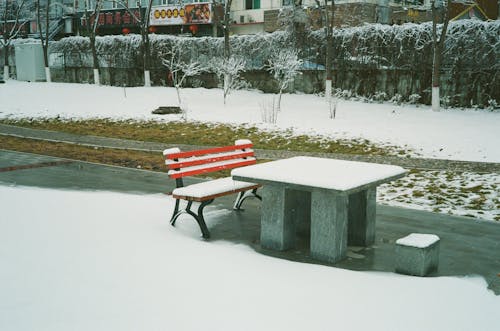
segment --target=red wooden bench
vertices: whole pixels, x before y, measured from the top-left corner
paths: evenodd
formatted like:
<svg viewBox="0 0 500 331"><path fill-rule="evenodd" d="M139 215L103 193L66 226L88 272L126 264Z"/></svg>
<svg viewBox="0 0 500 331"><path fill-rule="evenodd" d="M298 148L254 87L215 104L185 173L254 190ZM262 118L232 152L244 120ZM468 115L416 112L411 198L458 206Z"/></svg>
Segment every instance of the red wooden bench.
<svg viewBox="0 0 500 331"><path fill-rule="evenodd" d="M257 192L259 184L237 181L229 177L222 178L185 186L183 182L183 177L188 176L211 173L223 170L251 165L256 163L252 142L248 140L236 140L235 145L182 152L177 148L165 149L163 153L168 170L169 177L176 180L176 189L173 190L172 195L176 200L174 211L170 223L174 226L177 219L182 213L186 213L195 218L199 225L204 238L209 238L210 234L204 219L203 210L206 206L213 202L215 198L238 193L233 209L239 210L244 200L251 196L261 199ZM193 202L199 202L197 213L191 210ZM184 209L180 208L180 200L187 200L187 205Z"/></svg>

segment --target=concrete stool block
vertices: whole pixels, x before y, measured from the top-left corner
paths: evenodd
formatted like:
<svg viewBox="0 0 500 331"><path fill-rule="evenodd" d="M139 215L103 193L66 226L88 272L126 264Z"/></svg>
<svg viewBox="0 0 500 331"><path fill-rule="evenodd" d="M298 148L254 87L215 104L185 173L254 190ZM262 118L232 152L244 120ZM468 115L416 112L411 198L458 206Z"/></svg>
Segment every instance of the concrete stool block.
<svg viewBox="0 0 500 331"><path fill-rule="evenodd" d="M396 241L396 246L395 250L396 256L396 265L395 270L399 273L418 276L425 276L438 268L439 258L439 247L440 239L438 236L431 234L423 234L413 233Z"/></svg>

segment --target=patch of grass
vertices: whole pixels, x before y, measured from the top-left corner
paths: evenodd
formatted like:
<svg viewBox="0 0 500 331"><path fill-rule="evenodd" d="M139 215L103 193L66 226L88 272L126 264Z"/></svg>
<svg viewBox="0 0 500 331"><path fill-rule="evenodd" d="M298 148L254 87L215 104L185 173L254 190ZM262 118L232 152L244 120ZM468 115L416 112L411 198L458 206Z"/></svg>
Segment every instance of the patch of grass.
<svg viewBox="0 0 500 331"><path fill-rule="evenodd" d="M480 210L484 209L484 205L487 200L485 196L481 194L480 196L472 200L467 207L470 209L475 210Z"/></svg>
<svg viewBox="0 0 500 331"><path fill-rule="evenodd" d="M256 148L265 149L333 153L369 155L394 155L406 151L392 147L380 147L371 143L367 140L334 140L316 136L296 135L290 130L275 132L262 131L253 126L244 125L234 126L222 124L209 124L205 123L180 121L164 123L153 121L145 121L127 120L117 121L109 119L70 120L63 120L59 118L28 119L1 119L0 123L38 129L51 130L83 135L91 135L145 141L158 142L168 144L182 144L216 146L227 145L238 139L246 138L252 140Z"/></svg>
<svg viewBox="0 0 500 331"><path fill-rule="evenodd" d="M476 193L478 194L483 192L484 188L482 185L477 185L473 187L463 187L459 190L464 193Z"/></svg>
<svg viewBox="0 0 500 331"><path fill-rule="evenodd" d="M413 197L420 198L420 197L424 197L425 193L424 195L424 192L416 190L414 191L413 192Z"/></svg>
<svg viewBox="0 0 500 331"><path fill-rule="evenodd" d="M40 154L77 160L134 168L138 168L156 171L166 171L162 157L157 153L126 150L88 147L72 144L51 142L13 137L3 136L0 142L0 148L10 150Z"/></svg>

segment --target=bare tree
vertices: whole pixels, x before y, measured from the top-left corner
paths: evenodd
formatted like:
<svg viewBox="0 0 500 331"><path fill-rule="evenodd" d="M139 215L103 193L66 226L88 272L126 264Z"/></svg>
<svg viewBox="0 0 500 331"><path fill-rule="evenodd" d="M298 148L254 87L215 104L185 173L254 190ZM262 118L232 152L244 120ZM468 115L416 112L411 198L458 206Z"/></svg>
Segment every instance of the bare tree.
<svg viewBox="0 0 500 331"><path fill-rule="evenodd" d="M90 7L89 9L87 1L84 1L84 14L86 30L90 41L90 46L92 55L94 82L96 85L100 85L99 62L97 54L96 41L96 36L98 25L99 24L98 20L103 4L103 0L95 0L91 9Z"/></svg>
<svg viewBox="0 0 500 331"><path fill-rule="evenodd" d="M224 11L223 29L224 35L224 57L227 61L229 59L231 55L230 40L229 36L230 34L230 27L231 23L230 16L230 12L232 4L232 0L226 0Z"/></svg>
<svg viewBox="0 0 500 331"><path fill-rule="evenodd" d="M285 6L281 9L278 15L278 24L282 26L290 35L295 45L295 48L299 50L299 54L303 50L308 31L310 27L310 18L306 11L302 6L300 1L294 1L294 4Z"/></svg>
<svg viewBox="0 0 500 331"><path fill-rule="evenodd" d="M180 90L185 82L186 78L198 75L206 69L201 63L194 61L186 61L184 57L183 51L185 48L181 39L173 40L172 41L170 50L166 51L163 55L162 60L163 65L167 67L172 78L173 84L176 89L178 100L178 106L184 111L186 110L182 108L182 100Z"/></svg>
<svg viewBox="0 0 500 331"><path fill-rule="evenodd" d="M23 11L27 8L26 4L26 0L19 1L13 0L12 1L4 0L0 3L0 30L2 37L0 40L0 44L4 50L4 72L3 76L5 80L9 79L9 54L12 41L19 36L19 34L28 21L26 20L20 23L21 16L27 14Z"/></svg>
<svg viewBox="0 0 500 331"><path fill-rule="evenodd" d="M144 86L149 87L151 86L150 72L151 62L149 32L150 16L153 0L148 0L147 6L143 16L137 16L135 12L128 6L129 0L119 0L117 4L127 10L132 17L134 21L137 25L140 31L141 37L141 49L143 57L144 81ZM139 8L139 13L142 13L141 1L138 1Z"/></svg>
<svg viewBox="0 0 500 331"><path fill-rule="evenodd" d="M242 82L240 74L245 68L246 62L243 57L238 57L233 55L228 59L214 59L210 64L210 69L216 74L219 79L223 80L223 86L224 106L226 103L227 98L232 90L242 87Z"/></svg>
<svg viewBox="0 0 500 331"><path fill-rule="evenodd" d="M333 37L334 15L335 1L331 0L331 4L332 5L328 6L328 0L324 0L324 19L326 46L325 72L325 96L326 100L329 105L332 103L331 97L332 93L332 73L333 51ZM318 7L320 5L319 0L317 0Z"/></svg>
<svg viewBox="0 0 500 331"><path fill-rule="evenodd" d="M296 75L300 73L300 69L302 65L302 60L298 58L298 51L295 49L282 49L272 55L267 66L267 70L273 74L274 79L278 82L279 86L279 92L277 104L277 111L280 111L281 107L281 99L283 91L287 89L288 87L293 81Z"/></svg>
<svg viewBox="0 0 500 331"><path fill-rule="evenodd" d="M433 66L432 67L432 111L440 111L440 70L442 61L447 30L449 22L448 0L431 0L433 22L432 23ZM438 22L441 22L441 29L438 35Z"/></svg>
<svg viewBox="0 0 500 331"><path fill-rule="evenodd" d="M50 12L51 0L46 0L45 4L43 4L43 8L40 0L36 0L36 13L38 29L39 36L41 43L43 52L46 81L50 83L51 81L51 75L49 66L48 55L49 38L50 30Z"/></svg>
<svg viewBox="0 0 500 331"><path fill-rule="evenodd" d="M217 4L216 0L212 0L215 16L214 18L217 24L222 25L224 40L224 46L223 59L213 61L210 65L210 69L215 72L219 79L223 79L223 90L224 104L226 104L227 97L231 91L239 86L240 80L240 72L244 70L246 61L241 57L234 57L231 53L230 34L231 20L230 13L232 4L232 0L226 0L224 6L224 11L223 18L217 17L218 13L216 9Z"/></svg>

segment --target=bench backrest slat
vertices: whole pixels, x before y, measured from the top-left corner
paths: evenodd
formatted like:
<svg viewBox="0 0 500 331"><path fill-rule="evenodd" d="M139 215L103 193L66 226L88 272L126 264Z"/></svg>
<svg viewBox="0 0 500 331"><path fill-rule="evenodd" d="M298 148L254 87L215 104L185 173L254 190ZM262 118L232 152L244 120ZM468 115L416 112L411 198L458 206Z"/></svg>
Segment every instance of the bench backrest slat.
<svg viewBox="0 0 500 331"><path fill-rule="evenodd" d="M202 174L240 167L255 164L256 160L252 149L253 145L250 140L239 140L234 145L182 152L177 148L168 149L164 151L165 163L168 167L168 174L170 178L181 180L182 177ZM178 183L178 187L183 185Z"/></svg>
<svg viewBox="0 0 500 331"><path fill-rule="evenodd" d="M246 144L242 145L233 145L206 149L189 151L169 154L165 155L167 159L175 159L186 158L190 157L210 154L214 154L232 151L245 149L253 147L253 144Z"/></svg>
<svg viewBox="0 0 500 331"><path fill-rule="evenodd" d="M169 169L179 169L199 165L213 163L228 160L244 158L253 157L255 152L252 150L247 151L242 151L227 153L216 155L209 155L205 157L184 159L177 161L171 160L167 160L166 163Z"/></svg>
<svg viewBox="0 0 500 331"><path fill-rule="evenodd" d="M256 158L249 158L247 159L241 159L235 160L229 164L229 162L215 163L211 166L210 165L201 167L189 167L179 171L171 170L168 172L169 178L179 178L187 176L191 176L196 175L213 172L229 169L246 166L248 165L252 165L256 163Z"/></svg>

